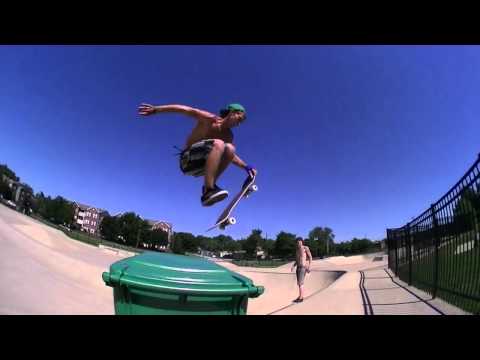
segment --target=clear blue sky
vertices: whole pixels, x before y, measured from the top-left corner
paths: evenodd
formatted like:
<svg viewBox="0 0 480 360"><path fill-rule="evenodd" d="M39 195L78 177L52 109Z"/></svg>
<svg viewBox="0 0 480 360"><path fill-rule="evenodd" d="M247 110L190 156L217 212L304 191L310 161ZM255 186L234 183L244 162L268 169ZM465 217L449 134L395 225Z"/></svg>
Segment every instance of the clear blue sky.
<svg viewBox="0 0 480 360"><path fill-rule="evenodd" d="M179 170L174 144L181 147L194 123L190 118L170 114L147 117L136 115L140 102L159 104L179 103L215 111L230 102L240 102L247 108L248 120L235 131L238 156L257 167L259 191L239 206L236 212L237 224L225 232L236 239L247 236L253 228L260 228L272 238L283 229L305 237L314 226L327 226L333 229L337 241L350 240L354 237L384 238L386 227L399 227L424 210L448 190L475 160L480 148L480 46L453 46L0 46L0 120L1 124L0 163L6 163L35 190L107 209L111 213L134 211L143 217L173 222L174 230L202 234L216 219L226 202L205 209L200 204L201 179L184 176ZM245 176L244 171L232 165L218 184L235 194ZM212 237L221 232L215 231L205 234Z"/></svg>

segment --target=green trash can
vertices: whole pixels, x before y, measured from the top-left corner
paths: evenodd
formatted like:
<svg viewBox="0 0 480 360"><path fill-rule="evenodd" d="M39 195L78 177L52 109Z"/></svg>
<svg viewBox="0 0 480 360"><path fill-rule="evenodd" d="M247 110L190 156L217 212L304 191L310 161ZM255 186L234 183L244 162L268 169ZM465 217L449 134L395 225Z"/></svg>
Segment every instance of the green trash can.
<svg viewBox="0 0 480 360"><path fill-rule="evenodd" d="M188 315L192 314L219 315L247 315L248 299L260 296L264 291L263 286L255 286L250 279L229 270L215 263L199 257L151 252L147 252L125 259L110 265L110 272L103 272L102 277L106 285L113 287L113 292L115 311L116 315Z"/></svg>

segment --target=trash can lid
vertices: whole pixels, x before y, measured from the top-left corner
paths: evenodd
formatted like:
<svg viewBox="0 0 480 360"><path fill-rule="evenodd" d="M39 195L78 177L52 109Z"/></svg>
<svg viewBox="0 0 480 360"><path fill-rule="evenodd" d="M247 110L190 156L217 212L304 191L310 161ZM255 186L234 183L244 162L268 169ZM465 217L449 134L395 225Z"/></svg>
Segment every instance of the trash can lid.
<svg viewBox="0 0 480 360"><path fill-rule="evenodd" d="M101 275L107 286L121 285L169 293L194 294L246 294L250 297L256 297L262 294L264 290L262 286L255 286L251 280L241 275L231 271L217 264L202 258L194 256L188 256L164 253L159 253L147 251L139 255L124 259L115 263L110 266L110 273L106 272Z"/></svg>

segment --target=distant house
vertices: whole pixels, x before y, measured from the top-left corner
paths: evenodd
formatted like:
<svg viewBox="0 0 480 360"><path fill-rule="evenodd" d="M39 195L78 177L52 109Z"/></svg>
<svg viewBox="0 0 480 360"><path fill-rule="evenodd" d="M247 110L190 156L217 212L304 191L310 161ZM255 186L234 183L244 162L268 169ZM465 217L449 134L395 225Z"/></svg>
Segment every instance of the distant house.
<svg viewBox="0 0 480 360"><path fill-rule="evenodd" d="M246 256L246 251L244 250L237 250L239 251L234 251L232 255L232 258L236 260L240 260L245 258Z"/></svg>
<svg viewBox="0 0 480 360"><path fill-rule="evenodd" d="M2 180L7 183L12 192L13 197L12 200L16 205L16 209L20 211L26 212L26 211L30 212L31 199L34 195L31 189L28 185L20 183L20 182L13 180L5 175L2 174ZM24 205L28 207L28 209L24 209Z"/></svg>
<svg viewBox="0 0 480 360"><path fill-rule="evenodd" d="M149 220L145 220L151 225L151 229L154 230L161 230L168 233L173 231L172 228L173 230L172 224L164 221Z"/></svg>
<svg viewBox="0 0 480 360"><path fill-rule="evenodd" d="M75 209L74 216L74 222L80 226L80 230L96 236L100 236L100 224L104 217L108 215L108 211L88 205L83 204L75 202L73 204Z"/></svg>
<svg viewBox="0 0 480 360"><path fill-rule="evenodd" d="M257 247L256 250L256 257L261 257L259 258L265 259L266 255L265 256L265 252L261 247Z"/></svg>
<svg viewBox="0 0 480 360"><path fill-rule="evenodd" d="M171 247L171 243L173 235L173 226L172 224L165 221L155 220L144 219L140 216L141 219L146 221L150 226L150 230L160 230L167 233L168 239L168 243L167 247L158 245L154 247L158 250L169 250ZM112 217L114 217L118 218L125 214L121 212L116 214ZM142 245L146 246L146 243Z"/></svg>
<svg viewBox="0 0 480 360"><path fill-rule="evenodd" d="M168 237L168 243L167 248L171 248L171 242L173 234L173 228L172 224L164 221L150 220L145 220L148 222L151 227L151 230L160 230L167 233Z"/></svg>
<svg viewBox="0 0 480 360"><path fill-rule="evenodd" d="M216 258L215 252L201 249L198 251L198 255L202 256L203 257L207 257Z"/></svg>

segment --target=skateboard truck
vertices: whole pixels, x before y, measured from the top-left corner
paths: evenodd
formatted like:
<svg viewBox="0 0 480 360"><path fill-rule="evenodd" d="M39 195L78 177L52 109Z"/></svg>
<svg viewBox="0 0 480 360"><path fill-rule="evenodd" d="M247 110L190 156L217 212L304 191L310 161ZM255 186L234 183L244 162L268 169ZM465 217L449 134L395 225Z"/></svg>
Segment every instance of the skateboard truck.
<svg viewBox="0 0 480 360"><path fill-rule="evenodd" d="M252 185L247 191L244 196L246 198L248 198L252 192L258 191L258 186L256 185Z"/></svg>
<svg viewBox="0 0 480 360"><path fill-rule="evenodd" d="M234 225L236 223L236 219L234 217L230 217L222 223L220 224L219 229L224 230L226 226L230 225Z"/></svg>

